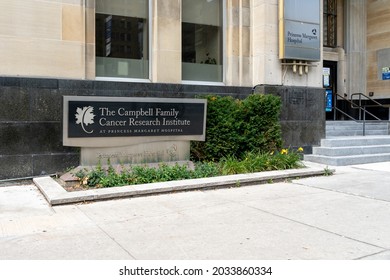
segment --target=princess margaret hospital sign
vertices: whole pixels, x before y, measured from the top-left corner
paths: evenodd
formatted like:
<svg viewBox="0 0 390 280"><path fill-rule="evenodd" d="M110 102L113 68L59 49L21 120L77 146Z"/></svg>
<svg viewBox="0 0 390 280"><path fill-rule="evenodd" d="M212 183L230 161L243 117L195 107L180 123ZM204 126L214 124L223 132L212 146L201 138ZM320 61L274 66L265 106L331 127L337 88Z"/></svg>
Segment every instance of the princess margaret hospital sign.
<svg viewBox="0 0 390 280"><path fill-rule="evenodd" d="M279 59L288 59L310 61L318 61L321 59L320 46L321 31L320 26L320 0L279 0Z"/></svg>

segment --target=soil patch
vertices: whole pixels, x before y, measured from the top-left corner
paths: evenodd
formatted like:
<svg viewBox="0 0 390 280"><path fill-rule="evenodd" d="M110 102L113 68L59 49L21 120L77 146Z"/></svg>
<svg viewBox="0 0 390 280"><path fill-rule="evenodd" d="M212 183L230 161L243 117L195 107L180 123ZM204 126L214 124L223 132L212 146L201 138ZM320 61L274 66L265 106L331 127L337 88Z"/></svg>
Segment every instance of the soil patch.
<svg viewBox="0 0 390 280"><path fill-rule="evenodd" d="M90 187L80 184L77 177L74 174L81 170L85 170L90 171L97 168L96 166L79 166L70 171L63 174L58 178L55 179L66 191L71 192L78 191L82 191L102 188L100 187ZM149 163L147 164L136 164L114 165L110 167L113 167L118 174L124 170L131 170L131 166L140 166L138 165L147 166L153 168L158 168L161 163ZM194 163L190 161L176 161L174 162L164 162L164 164L171 165L179 164L180 165L186 165L189 169L194 169ZM110 166L102 166L101 169L107 170Z"/></svg>
<svg viewBox="0 0 390 280"><path fill-rule="evenodd" d="M98 189L98 187L90 187L83 185L80 184L79 181L68 181L66 182L64 181L60 178L55 178L55 181L61 185L67 192L84 191L94 189Z"/></svg>

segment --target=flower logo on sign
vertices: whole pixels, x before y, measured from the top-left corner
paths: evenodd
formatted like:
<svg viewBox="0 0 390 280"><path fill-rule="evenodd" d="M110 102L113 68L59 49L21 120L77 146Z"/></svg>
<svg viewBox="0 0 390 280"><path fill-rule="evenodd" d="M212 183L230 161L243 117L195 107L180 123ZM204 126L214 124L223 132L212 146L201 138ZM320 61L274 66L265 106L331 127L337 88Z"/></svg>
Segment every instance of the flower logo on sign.
<svg viewBox="0 0 390 280"><path fill-rule="evenodd" d="M93 113L93 107L91 106L87 106L89 107L78 108L80 107L77 108L75 116L76 118L76 124L80 124L85 133L91 134L92 132L93 134L93 130L89 131L86 129L86 125L87 126L94 123L94 119L95 115Z"/></svg>

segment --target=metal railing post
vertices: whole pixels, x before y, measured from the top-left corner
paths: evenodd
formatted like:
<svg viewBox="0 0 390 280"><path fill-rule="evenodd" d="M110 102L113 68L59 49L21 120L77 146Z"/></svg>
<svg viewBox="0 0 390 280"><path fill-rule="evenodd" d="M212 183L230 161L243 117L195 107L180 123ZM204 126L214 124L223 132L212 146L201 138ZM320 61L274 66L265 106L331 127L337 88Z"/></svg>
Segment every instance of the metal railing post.
<svg viewBox="0 0 390 280"><path fill-rule="evenodd" d="M365 136L365 128L366 114L366 110L364 107L363 114L363 136Z"/></svg>
<svg viewBox="0 0 390 280"><path fill-rule="evenodd" d="M367 110L368 107L378 107L385 108L389 109L388 116L389 120L388 120L390 125L390 104L383 104L369 97L362 93L355 93L351 94L350 99L348 99L336 93L335 92L336 97L336 101L340 96L340 99L345 101L350 104L352 109L358 109L359 111L359 116L358 120L353 117L349 115L344 111L338 108L337 107L337 103L335 103L334 110L334 120L336 120L337 113L336 110L341 114L356 122L357 122L362 121L363 127L363 136L367 135L366 134L366 115L367 113L376 120L381 121L381 119L372 113ZM362 96L366 99L375 104L372 105L370 104L362 105ZM359 95L359 99L354 99L355 95ZM354 100L359 102L355 103ZM390 132L390 127L389 129L389 134ZM362 120L362 116L363 118L363 122ZM363 116L362 115L363 112Z"/></svg>

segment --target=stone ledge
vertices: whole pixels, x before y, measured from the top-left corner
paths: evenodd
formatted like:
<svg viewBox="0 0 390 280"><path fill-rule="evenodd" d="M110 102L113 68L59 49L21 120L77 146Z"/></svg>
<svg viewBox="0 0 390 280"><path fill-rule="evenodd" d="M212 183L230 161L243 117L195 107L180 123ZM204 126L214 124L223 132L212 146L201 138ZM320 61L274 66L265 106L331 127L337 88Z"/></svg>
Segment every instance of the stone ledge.
<svg viewBox="0 0 390 280"><path fill-rule="evenodd" d="M94 189L82 191L67 192L63 187L50 177L39 177L32 179L51 206L58 205L84 202L91 201L113 199L134 197L182 191L201 189L210 189L236 187L257 184L286 179L300 177L320 176L325 174L325 168L309 167L308 168L270 171L246 174L242 174L196 179L174 181L146 184L108 188Z"/></svg>

